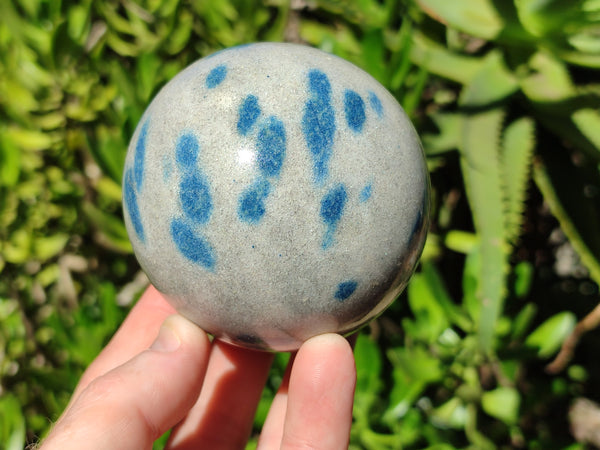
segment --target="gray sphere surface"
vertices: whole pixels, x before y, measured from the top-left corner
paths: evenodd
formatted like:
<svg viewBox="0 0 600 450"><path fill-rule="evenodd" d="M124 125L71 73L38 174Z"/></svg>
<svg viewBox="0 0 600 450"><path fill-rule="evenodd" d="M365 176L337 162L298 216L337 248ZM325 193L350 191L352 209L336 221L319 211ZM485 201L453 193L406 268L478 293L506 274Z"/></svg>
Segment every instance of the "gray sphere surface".
<svg viewBox="0 0 600 450"><path fill-rule="evenodd" d="M123 182L124 218L136 256L152 283L180 313L217 337L245 347L279 351L294 350L310 337L326 332L351 333L381 313L402 292L422 252L428 225L429 181L422 147L413 126L393 96L370 75L345 60L310 47L277 43L259 43L228 49L197 61L181 72L158 93L142 117L128 149Z"/></svg>

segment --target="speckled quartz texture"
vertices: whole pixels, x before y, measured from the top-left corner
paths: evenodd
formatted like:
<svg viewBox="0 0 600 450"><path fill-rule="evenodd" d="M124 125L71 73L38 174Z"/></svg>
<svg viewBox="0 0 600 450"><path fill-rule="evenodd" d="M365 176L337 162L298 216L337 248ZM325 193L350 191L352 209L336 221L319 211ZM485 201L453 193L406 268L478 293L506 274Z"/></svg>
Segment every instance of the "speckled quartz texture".
<svg viewBox="0 0 600 450"><path fill-rule="evenodd" d="M279 351L294 350L309 337L326 332L351 333L381 313L404 288L422 251L428 223L429 182L421 144L408 118L393 97L373 77L344 60L309 47L290 44L261 43L227 49L195 62L170 81L149 105L133 136L126 160L123 185L125 220L136 256L152 282L181 313L217 337L246 347Z"/></svg>

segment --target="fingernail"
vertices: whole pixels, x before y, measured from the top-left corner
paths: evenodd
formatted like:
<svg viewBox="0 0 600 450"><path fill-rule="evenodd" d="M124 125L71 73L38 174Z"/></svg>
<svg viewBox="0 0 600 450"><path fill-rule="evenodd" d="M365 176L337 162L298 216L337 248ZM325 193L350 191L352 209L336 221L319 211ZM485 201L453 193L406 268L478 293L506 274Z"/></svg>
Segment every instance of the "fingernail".
<svg viewBox="0 0 600 450"><path fill-rule="evenodd" d="M181 343L179 338L171 326L170 327L169 319L166 319L164 323L162 324L157 337L150 347L150 349L160 352L172 352L176 351L179 347Z"/></svg>

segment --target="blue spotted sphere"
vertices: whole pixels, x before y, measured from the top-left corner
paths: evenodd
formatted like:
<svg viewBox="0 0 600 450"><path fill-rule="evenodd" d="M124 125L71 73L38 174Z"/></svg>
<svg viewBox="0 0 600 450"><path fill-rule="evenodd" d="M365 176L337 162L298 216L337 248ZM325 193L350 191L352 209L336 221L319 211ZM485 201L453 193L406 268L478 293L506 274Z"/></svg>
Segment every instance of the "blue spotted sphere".
<svg viewBox="0 0 600 450"><path fill-rule="evenodd" d="M259 43L228 49L202 59L182 71L159 92L145 112L133 136L126 159L123 182L124 218L137 259L149 278L176 310L216 337L245 347L278 351L296 350L307 338L326 332L350 334L381 313L402 292L421 254L428 226L429 181L422 147L413 126L393 96L370 75L344 60L311 47L278 43Z"/></svg>

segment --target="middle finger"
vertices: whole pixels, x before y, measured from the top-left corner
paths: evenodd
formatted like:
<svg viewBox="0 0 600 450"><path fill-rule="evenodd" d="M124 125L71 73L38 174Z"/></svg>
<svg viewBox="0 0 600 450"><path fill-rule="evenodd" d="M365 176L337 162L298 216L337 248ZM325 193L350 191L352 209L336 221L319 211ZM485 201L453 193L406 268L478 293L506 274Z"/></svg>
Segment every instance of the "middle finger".
<svg viewBox="0 0 600 450"><path fill-rule="evenodd" d="M198 400L182 423L173 430L167 448L180 450L201 448L222 449L243 449L250 435L256 409L266 382L273 358L273 354L236 347L215 339L210 357L204 384Z"/></svg>

